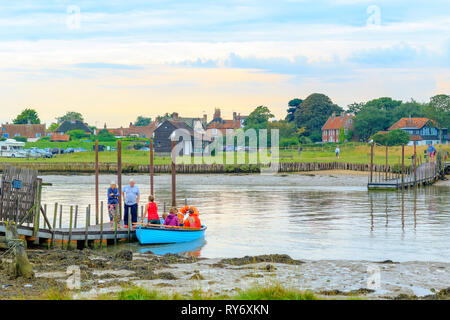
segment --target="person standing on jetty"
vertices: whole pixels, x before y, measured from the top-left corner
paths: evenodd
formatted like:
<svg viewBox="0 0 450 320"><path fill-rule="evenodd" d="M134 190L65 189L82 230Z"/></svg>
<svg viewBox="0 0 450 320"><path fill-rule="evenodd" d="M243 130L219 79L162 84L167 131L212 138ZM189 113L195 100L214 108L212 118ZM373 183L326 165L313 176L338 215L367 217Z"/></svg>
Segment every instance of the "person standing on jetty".
<svg viewBox="0 0 450 320"><path fill-rule="evenodd" d="M430 160L433 164L434 162L434 158L437 151L435 147L433 145L429 144L428 145L427 151L429 154Z"/></svg>
<svg viewBox="0 0 450 320"><path fill-rule="evenodd" d="M129 185L125 186L123 190L122 195L124 203L124 227L128 229L128 222L129 211L131 211L131 219L132 219L131 223L137 223L137 213L138 205L140 198L140 192L133 179L130 178Z"/></svg>
<svg viewBox="0 0 450 320"><path fill-rule="evenodd" d="M111 227L112 229L114 226L114 222L116 221L118 225L119 229L120 228L119 207L119 191L117 187L115 182L111 181L110 186L107 191L108 195L107 200L108 198L108 210Z"/></svg>

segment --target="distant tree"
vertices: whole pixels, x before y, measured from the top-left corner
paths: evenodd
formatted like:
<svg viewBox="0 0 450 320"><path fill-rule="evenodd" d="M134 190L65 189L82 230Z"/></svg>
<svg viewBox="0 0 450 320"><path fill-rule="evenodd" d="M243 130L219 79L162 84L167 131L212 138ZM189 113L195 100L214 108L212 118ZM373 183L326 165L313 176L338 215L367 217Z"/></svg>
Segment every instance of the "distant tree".
<svg viewBox="0 0 450 320"><path fill-rule="evenodd" d="M134 126L146 126L150 124L151 122L151 118L142 116L138 116L136 122L135 120Z"/></svg>
<svg viewBox="0 0 450 320"><path fill-rule="evenodd" d="M374 134L382 130L386 130L389 126L390 121L385 110L381 110L373 106L369 107L364 107L358 114L354 120L354 129L359 138L365 141Z"/></svg>
<svg viewBox="0 0 450 320"><path fill-rule="evenodd" d="M98 132L97 137L97 139L100 141L116 141L116 139L114 135L106 129L102 129Z"/></svg>
<svg viewBox="0 0 450 320"><path fill-rule="evenodd" d="M295 124L290 123L285 120L281 120L277 121L267 122L267 129L268 131L274 129L279 130L279 135L280 139L287 138L285 139L296 138L296 129L294 125Z"/></svg>
<svg viewBox="0 0 450 320"><path fill-rule="evenodd" d="M380 110L384 110L387 112L389 112L395 109L402 104L402 100L393 100L392 98L388 97L382 97L380 98L371 100L365 103L364 107L374 107Z"/></svg>
<svg viewBox="0 0 450 320"><path fill-rule="evenodd" d="M27 124L28 122L32 124L40 124L40 120L38 116L38 114L34 109L30 109L28 108L24 110L13 120L14 125L15 124Z"/></svg>
<svg viewBox="0 0 450 320"><path fill-rule="evenodd" d="M397 145L406 144L408 143L410 139L410 135L405 131L400 129L396 129L386 133L378 133L376 134L372 137L375 143L382 145L394 146Z"/></svg>
<svg viewBox="0 0 450 320"><path fill-rule="evenodd" d="M341 126L339 130L339 142L343 143L346 140L345 131L344 127Z"/></svg>
<svg viewBox="0 0 450 320"><path fill-rule="evenodd" d="M404 102L393 110L392 109L391 116L393 122L397 121L401 118L406 117L425 117L426 115L426 104L419 103L411 99L411 101L405 102Z"/></svg>
<svg viewBox="0 0 450 320"><path fill-rule="evenodd" d="M76 112L72 111L68 111L65 115L56 118L57 122L60 123L64 121L78 120L84 122L84 119L81 113Z"/></svg>
<svg viewBox="0 0 450 320"><path fill-rule="evenodd" d="M173 118L173 114L174 113L170 114L166 112L165 114L161 116L162 115L157 116L156 119L159 122L161 122L167 119L168 120L172 120Z"/></svg>
<svg viewBox="0 0 450 320"><path fill-rule="evenodd" d="M51 123L51 124L47 129L48 132L52 132L56 130L59 126L59 124L57 123Z"/></svg>
<svg viewBox="0 0 450 320"><path fill-rule="evenodd" d="M15 136L13 139L20 142L27 142L27 137L21 136Z"/></svg>
<svg viewBox="0 0 450 320"><path fill-rule="evenodd" d="M430 98L430 101L425 108L425 113L426 117L436 121L439 125L439 127L444 128L450 128L450 96L441 94Z"/></svg>
<svg viewBox="0 0 450 320"><path fill-rule="evenodd" d="M360 110L364 107L364 103L356 103L356 102L347 106L347 110L345 112L348 114L353 114L357 115Z"/></svg>
<svg viewBox="0 0 450 320"><path fill-rule="evenodd" d="M445 94L440 94L430 98L430 105L431 105L438 110L449 112L450 110L450 96Z"/></svg>
<svg viewBox="0 0 450 320"><path fill-rule="evenodd" d="M296 110L294 116L294 122L297 128L305 127L306 129L304 135L310 138L313 142L317 141L321 141L322 137L321 128L332 114L334 112L339 113L344 112L342 108L332 102L330 98L323 94L315 93L307 97Z"/></svg>
<svg viewBox="0 0 450 320"><path fill-rule="evenodd" d="M91 135L82 130L76 129L78 130L72 130L65 133L70 136L71 140L79 140L83 138L87 138Z"/></svg>
<svg viewBox="0 0 450 320"><path fill-rule="evenodd" d="M246 128L253 128L258 129L267 128L267 124L269 120L270 119L274 117L274 116L266 106L259 106L253 110L246 119L245 118L244 124Z"/></svg>
<svg viewBox="0 0 450 320"><path fill-rule="evenodd" d="M295 118L295 112L300 106L303 101L304 100L296 98L290 101L289 101L288 105L287 114L285 120L289 122L293 122Z"/></svg>

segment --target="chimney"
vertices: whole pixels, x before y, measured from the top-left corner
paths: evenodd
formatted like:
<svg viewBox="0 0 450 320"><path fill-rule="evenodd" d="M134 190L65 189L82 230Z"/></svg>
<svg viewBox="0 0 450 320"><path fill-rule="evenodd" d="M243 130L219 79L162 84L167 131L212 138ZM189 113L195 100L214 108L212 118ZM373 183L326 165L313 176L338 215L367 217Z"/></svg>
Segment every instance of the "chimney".
<svg viewBox="0 0 450 320"><path fill-rule="evenodd" d="M173 120L176 120L177 121L179 117L178 113L176 112L175 111L172 115Z"/></svg>
<svg viewBox="0 0 450 320"><path fill-rule="evenodd" d="M203 117L204 123L207 124L207 114L204 114Z"/></svg>
<svg viewBox="0 0 450 320"><path fill-rule="evenodd" d="M214 113L213 120L216 119L221 118L221 112L219 108L216 108Z"/></svg>
<svg viewBox="0 0 450 320"><path fill-rule="evenodd" d="M129 125L130 128L133 127L133 123L131 121Z"/></svg>
<svg viewBox="0 0 450 320"><path fill-rule="evenodd" d="M233 120L237 120L237 113L235 112L233 112Z"/></svg>
<svg viewBox="0 0 450 320"><path fill-rule="evenodd" d="M333 112L331 118L332 116L333 121L336 117L336 112Z"/></svg>

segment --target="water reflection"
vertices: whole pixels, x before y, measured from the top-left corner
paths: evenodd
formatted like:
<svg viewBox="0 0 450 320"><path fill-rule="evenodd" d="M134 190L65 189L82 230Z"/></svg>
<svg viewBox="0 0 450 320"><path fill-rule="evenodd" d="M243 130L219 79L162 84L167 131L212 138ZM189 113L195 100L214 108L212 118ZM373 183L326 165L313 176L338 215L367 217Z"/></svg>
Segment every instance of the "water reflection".
<svg viewBox="0 0 450 320"><path fill-rule="evenodd" d="M449 186L434 186L401 192L368 192L366 186L367 180L366 176L307 176L303 175L269 176L253 175L249 176L181 175L177 177L179 206L184 204L184 198L199 208L202 222L208 226L205 243L197 253L203 257L229 257L260 254L284 253L299 259L362 259L375 261L389 259L398 261L419 260L450 261L450 247L448 241L450 226ZM55 201L63 205L62 225L68 225L69 205L79 205L78 225L84 225L86 204L94 204L94 176L45 176L44 181L53 183L52 187L44 187L43 202L48 204L48 208L53 208ZM160 208L170 201L170 175L155 176L156 197ZM133 176L143 195L147 195L149 191L148 176ZM106 189L114 176L100 176L100 198L106 199ZM109 220L104 211L104 222ZM124 177L125 184L129 177Z"/></svg>
<svg viewBox="0 0 450 320"><path fill-rule="evenodd" d="M202 248L206 243L205 239L199 239L197 240L183 243L179 243L160 245L152 245L140 247L137 251L141 253L147 253L152 252L158 255L163 255L167 253L180 254L187 256L191 256L200 257Z"/></svg>

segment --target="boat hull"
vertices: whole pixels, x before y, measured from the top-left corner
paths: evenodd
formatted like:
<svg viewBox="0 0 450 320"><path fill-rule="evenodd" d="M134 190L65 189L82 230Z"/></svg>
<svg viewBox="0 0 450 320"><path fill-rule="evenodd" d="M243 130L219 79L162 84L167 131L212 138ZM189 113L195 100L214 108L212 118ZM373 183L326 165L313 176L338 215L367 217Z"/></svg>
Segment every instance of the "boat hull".
<svg viewBox="0 0 450 320"><path fill-rule="evenodd" d="M206 227L204 226L198 230L180 229L160 227L142 228L136 229L136 236L140 244L162 244L177 243L193 241L204 237Z"/></svg>

